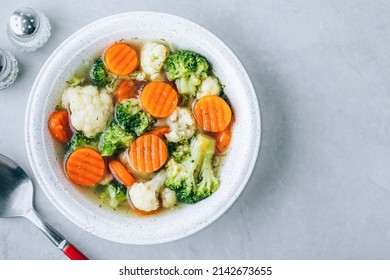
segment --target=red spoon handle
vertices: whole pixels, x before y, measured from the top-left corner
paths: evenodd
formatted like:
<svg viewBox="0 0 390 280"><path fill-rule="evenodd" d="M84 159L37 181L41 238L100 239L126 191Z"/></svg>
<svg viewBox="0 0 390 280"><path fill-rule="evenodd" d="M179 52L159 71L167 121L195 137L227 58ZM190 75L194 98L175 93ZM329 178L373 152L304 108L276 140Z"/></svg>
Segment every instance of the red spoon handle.
<svg viewBox="0 0 390 280"><path fill-rule="evenodd" d="M88 258L81 253L78 249L71 244L69 244L63 251L65 255L69 257L72 260L88 260Z"/></svg>
<svg viewBox="0 0 390 280"><path fill-rule="evenodd" d="M72 260L88 260L88 258L84 256L81 252L71 244L59 233L53 228L49 225L44 222L37 214L34 209L32 209L26 213L25 217L35 224L55 245L59 249L63 251L65 255L69 257Z"/></svg>

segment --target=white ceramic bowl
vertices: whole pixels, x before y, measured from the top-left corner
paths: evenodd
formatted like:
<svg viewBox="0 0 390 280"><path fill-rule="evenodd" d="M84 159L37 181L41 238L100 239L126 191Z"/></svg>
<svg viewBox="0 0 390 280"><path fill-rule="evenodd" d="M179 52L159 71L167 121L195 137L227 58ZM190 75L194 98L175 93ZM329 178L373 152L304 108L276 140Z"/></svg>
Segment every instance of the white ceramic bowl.
<svg viewBox="0 0 390 280"><path fill-rule="evenodd" d="M232 205L244 188L252 172L257 156L260 143L260 116L256 96L250 80L242 65L229 48L213 34L196 24L180 17L154 12L132 12L107 17L90 24L76 32L61 44L48 59L37 77L30 94L27 107L25 131L28 155L34 173L38 182L49 199L67 218L88 232L106 239L126 244L152 244L166 242L185 237L198 231L216 220ZM188 205L162 215L143 217L121 215L101 208L96 203L81 195L78 189L68 181L64 174L60 158L56 152L56 146L47 129L47 120L58 102L65 83L84 60L89 59L110 44L123 38L128 39L136 38L157 40L161 38L181 49L189 49L203 54L212 64L216 74L225 86L225 90L231 101L236 117L231 145L220 174L221 184L219 190L208 198L194 205Z"/></svg>

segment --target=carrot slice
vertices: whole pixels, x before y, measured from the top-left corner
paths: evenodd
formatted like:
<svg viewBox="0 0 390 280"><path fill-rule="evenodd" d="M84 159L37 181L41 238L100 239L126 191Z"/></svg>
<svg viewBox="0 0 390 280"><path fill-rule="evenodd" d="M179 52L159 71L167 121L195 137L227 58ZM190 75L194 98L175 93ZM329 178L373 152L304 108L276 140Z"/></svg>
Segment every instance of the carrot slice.
<svg viewBox="0 0 390 280"><path fill-rule="evenodd" d="M229 124L231 120L232 114L231 110L229 106L224 99L218 96L214 95L209 95L201 98L196 102L193 111L195 118L197 122L204 130L212 132L219 132L224 130Z"/></svg>
<svg viewBox="0 0 390 280"><path fill-rule="evenodd" d="M178 95L175 89L168 83L160 81L156 81L150 82L143 88L141 95L141 103L143 107L148 113L154 117L159 118L165 118L169 116L175 109L177 105L178 101Z"/></svg>
<svg viewBox="0 0 390 280"><path fill-rule="evenodd" d="M229 124L223 131L214 133L212 135L216 141L216 147L218 151L222 154L225 153L230 143L232 136L232 129L234 121L234 117L232 117L230 122Z"/></svg>
<svg viewBox="0 0 390 280"><path fill-rule="evenodd" d="M168 127L158 127L146 133L148 134L152 134L157 136L163 139L165 138L165 134L169 133L172 130Z"/></svg>
<svg viewBox="0 0 390 280"><path fill-rule="evenodd" d="M141 87L143 83L139 81L137 81L130 79L132 80L124 80L120 85L115 95L115 99L116 103L118 103L122 100L132 98L137 96L139 88Z"/></svg>
<svg viewBox="0 0 390 280"><path fill-rule="evenodd" d="M49 118L48 124L49 130L53 138L57 141L64 144L68 142L70 139L72 135L72 131L70 127L69 120L68 112L65 110L59 110L52 113Z"/></svg>
<svg viewBox="0 0 390 280"><path fill-rule="evenodd" d="M151 134L145 134L135 140L132 144L130 148L130 160L133 168L140 172L149 173L157 170L161 168L165 163L168 157L168 152L167 147L163 140L159 137L155 135Z"/></svg>
<svg viewBox="0 0 390 280"><path fill-rule="evenodd" d="M87 187L92 186L102 180L105 174L105 163L103 157L96 151L90 148L80 148L71 153L68 158L66 162L66 172L68 176L71 181L78 185Z"/></svg>
<svg viewBox="0 0 390 280"><path fill-rule="evenodd" d="M127 187L131 187L135 181L133 176L129 173L124 165L120 162L116 160L111 160L109 163L109 168L114 177L121 183Z"/></svg>
<svg viewBox="0 0 390 280"><path fill-rule="evenodd" d="M128 45L124 43L117 43L112 45L105 51L104 56L104 60L108 70L112 73L120 76L127 75L133 72L138 66L139 62L138 57L136 52L133 48Z"/></svg>

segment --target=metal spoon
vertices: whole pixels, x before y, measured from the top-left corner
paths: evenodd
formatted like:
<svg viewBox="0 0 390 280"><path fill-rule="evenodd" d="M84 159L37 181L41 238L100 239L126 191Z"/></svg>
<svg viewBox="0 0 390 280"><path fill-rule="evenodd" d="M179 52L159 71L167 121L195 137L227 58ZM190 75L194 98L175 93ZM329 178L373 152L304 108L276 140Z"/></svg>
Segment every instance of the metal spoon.
<svg viewBox="0 0 390 280"><path fill-rule="evenodd" d="M26 173L13 161L0 153L0 218L20 217L24 217L30 220L34 224L61 250L71 259L76 260L85 260L88 259L63 237L50 226L42 221L33 208L33 186L32 182Z"/></svg>

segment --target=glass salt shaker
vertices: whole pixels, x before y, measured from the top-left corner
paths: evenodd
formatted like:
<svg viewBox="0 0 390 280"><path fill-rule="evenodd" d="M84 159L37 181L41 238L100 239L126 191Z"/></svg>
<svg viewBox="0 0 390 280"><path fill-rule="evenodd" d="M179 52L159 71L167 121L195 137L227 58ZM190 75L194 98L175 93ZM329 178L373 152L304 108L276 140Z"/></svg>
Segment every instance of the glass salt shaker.
<svg viewBox="0 0 390 280"><path fill-rule="evenodd" d="M13 54L8 51L0 49L0 90L6 88L12 84L15 80L18 72L18 66L17 61L14 56Z"/></svg>
<svg viewBox="0 0 390 280"><path fill-rule="evenodd" d="M7 25L7 33L10 40L13 45L21 51L25 51L27 52L34 51L39 48L43 46L47 41L50 36L50 32L51 28L50 23L47 17L42 12L38 10L33 8L24 7L16 10L12 14Z"/></svg>

